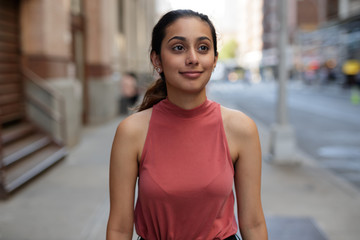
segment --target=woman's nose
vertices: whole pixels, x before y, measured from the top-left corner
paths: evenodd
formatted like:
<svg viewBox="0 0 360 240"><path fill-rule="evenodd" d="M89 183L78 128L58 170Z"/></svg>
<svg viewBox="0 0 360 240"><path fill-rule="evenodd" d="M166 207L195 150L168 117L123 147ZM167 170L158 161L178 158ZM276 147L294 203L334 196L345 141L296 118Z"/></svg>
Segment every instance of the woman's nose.
<svg viewBox="0 0 360 240"><path fill-rule="evenodd" d="M188 52L187 58L186 60L186 64L189 65L194 65L198 64L198 57L196 52L195 49L190 49Z"/></svg>

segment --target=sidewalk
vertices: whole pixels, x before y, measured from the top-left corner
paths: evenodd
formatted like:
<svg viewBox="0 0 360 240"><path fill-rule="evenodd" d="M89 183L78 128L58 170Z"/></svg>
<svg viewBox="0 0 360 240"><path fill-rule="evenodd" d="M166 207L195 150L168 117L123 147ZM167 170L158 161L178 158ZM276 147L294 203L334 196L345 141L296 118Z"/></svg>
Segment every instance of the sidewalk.
<svg viewBox="0 0 360 240"><path fill-rule="evenodd" d="M116 128L121 118L117 118L104 125L85 128L82 141L77 147L71 150L70 156L11 196L8 200L0 201L0 240L96 240L105 239L105 230L109 207L108 198L108 165L111 145ZM298 239L317 240L358 240L360 235L360 192L341 179L317 165L315 161L307 157L302 166L294 167L278 166L263 162L263 184L262 188L263 206L267 220L271 240L294 240ZM269 145L267 128L259 125L259 129L263 152L265 156Z"/></svg>

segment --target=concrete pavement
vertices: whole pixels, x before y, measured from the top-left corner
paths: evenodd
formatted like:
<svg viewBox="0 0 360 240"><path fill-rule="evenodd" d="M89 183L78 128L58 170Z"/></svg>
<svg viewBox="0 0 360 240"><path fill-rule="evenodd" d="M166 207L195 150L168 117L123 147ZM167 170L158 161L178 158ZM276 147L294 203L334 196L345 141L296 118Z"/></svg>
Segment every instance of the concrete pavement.
<svg viewBox="0 0 360 240"><path fill-rule="evenodd" d="M121 120L120 116L104 125L86 127L83 132L83 139L79 145L72 149L68 157L48 171L35 179L6 200L0 201L0 240L86 240L105 239L105 230L109 207L108 198L108 167L111 145L116 127ZM360 235L360 192L348 183L316 164L314 160L299 152L304 160L302 166L279 166L264 162L263 166L262 191L263 205L267 220L271 240L294 240L298 239L317 240L358 240ZM267 154L269 146L269 139L268 128L258 123L263 153Z"/></svg>

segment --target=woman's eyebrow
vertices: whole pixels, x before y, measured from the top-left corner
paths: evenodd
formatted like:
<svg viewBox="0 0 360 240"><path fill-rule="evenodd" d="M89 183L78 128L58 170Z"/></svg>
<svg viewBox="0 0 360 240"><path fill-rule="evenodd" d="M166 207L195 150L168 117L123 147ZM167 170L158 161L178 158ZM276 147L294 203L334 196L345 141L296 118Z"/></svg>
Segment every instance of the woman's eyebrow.
<svg viewBox="0 0 360 240"><path fill-rule="evenodd" d="M168 40L168 43L173 40L175 39L183 41L187 40L185 39L187 38L179 36L175 36L171 38Z"/></svg>
<svg viewBox="0 0 360 240"><path fill-rule="evenodd" d="M211 42L210 38L209 38L205 36L201 36L203 37L199 37L198 40L198 41L207 40Z"/></svg>
<svg viewBox="0 0 360 240"><path fill-rule="evenodd" d="M186 41L186 38L181 36L175 36L171 38L168 40L168 43L173 40L175 39L183 41ZM197 38L198 41L207 40L211 42L210 38L209 38L205 36L200 36L202 37Z"/></svg>

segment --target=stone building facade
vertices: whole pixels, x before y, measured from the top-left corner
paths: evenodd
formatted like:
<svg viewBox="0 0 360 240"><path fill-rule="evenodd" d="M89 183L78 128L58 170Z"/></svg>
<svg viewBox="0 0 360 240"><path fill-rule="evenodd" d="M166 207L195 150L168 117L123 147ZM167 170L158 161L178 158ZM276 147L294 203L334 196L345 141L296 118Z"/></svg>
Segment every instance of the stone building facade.
<svg viewBox="0 0 360 240"><path fill-rule="evenodd" d="M0 170L1 188L3 192L11 191L66 155L65 149L76 145L81 139L82 127L86 124L98 124L104 122L118 115L119 83L123 72L132 71L146 80L151 73L148 54L151 30L155 20L155 0L0 0ZM62 153L55 158L50 155L41 160L24 159L39 152L51 143L56 145L53 155L61 149ZM44 135L34 142L34 135ZM7 179L19 179L16 184ZM27 169L18 170L26 165ZM13 153L8 149L17 149ZM12 176L16 171L19 176Z"/></svg>

